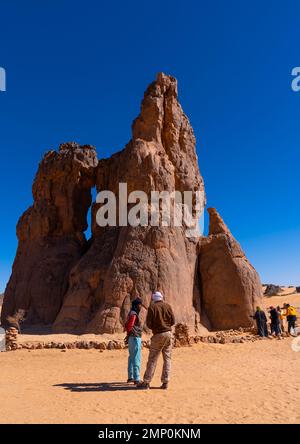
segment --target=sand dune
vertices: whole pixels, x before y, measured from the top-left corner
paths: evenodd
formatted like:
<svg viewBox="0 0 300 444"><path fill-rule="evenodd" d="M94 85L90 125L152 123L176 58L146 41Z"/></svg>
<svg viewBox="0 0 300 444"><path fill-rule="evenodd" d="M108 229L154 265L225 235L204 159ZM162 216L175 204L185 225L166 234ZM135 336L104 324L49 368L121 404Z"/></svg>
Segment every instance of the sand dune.
<svg viewBox="0 0 300 444"><path fill-rule="evenodd" d="M300 294L296 292L295 287L291 288L287 287L282 287L283 292L282 290L279 295L273 296L265 296L264 299L264 303L265 307L269 307L271 305L276 306L278 305L283 306L283 303L289 303L295 306L296 307L300 308Z"/></svg>

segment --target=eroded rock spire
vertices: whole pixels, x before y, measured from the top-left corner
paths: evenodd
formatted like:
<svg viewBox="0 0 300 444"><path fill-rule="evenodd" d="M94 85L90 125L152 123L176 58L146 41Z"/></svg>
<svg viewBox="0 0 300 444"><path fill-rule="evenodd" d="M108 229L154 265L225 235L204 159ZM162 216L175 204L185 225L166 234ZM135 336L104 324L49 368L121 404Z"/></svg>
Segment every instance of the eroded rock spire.
<svg viewBox="0 0 300 444"><path fill-rule="evenodd" d="M201 206L205 205L204 183L199 170L194 132L178 101L177 80L161 72L146 91L142 102L140 114L132 124L132 138L123 150L99 162L94 148L71 143L61 145L58 152L52 151L46 154L39 167L33 186L34 203L20 219L17 229L19 243L11 277L6 289L2 313L2 324L6 323L6 318L20 309L28 310L28 323L52 324L55 332L71 332L114 333L123 330L132 299L139 295L146 306L150 303L151 292L159 289L173 306L177 322L182 322L199 331L203 323L211 329L234 328L251 324L250 315L261 296L260 279L246 258L241 248L215 209L209 209L210 219L209 236L198 241L187 236L186 226L121 226L99 227L96 223L97 203L92 204L92 237L87 244L84 233L87 227L86 216L91 203L91 187L96 185L97 191L110 190L119 198L119 183L127 183L128 193L138 190L150 197L152 191L201 191ZM146 310L141 313L142 321Z"/></svg>
<svg viewBox="0 0 300 444"><path fill-rule="evenodd" d="M1 316L1 322L5 326L7 315L13 315L19 308L28 312L27 321L33 323L52 324L56 318L61 306L68 284L68 274L73 265L79 260L85 249L86 241L84 232L87 228L87 213L91 203L91 188L95 181L95 173L98 162L95 149L90 146L80 146L73 142L60 145L58 152L52 151L46 153L39 166L33 185L33 204L21 217L17 226L18 248L11 277L6 289Z"/></svg>

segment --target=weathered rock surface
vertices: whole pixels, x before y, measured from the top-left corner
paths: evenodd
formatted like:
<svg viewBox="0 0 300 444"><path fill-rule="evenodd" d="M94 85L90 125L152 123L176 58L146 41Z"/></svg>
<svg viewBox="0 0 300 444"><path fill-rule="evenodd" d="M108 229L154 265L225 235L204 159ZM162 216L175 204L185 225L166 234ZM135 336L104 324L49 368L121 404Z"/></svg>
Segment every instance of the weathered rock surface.
<svg viewBox="0 0 300 444"><path fill-rule="evenodd" d="M257 273L246 257L239 244L234 238L218 213L213 207L208 209L210 218L209 229L209 236L200 240L199 268L202 291L202 300L203 308L213 329L227 329L236 328L237 326L246 327L252 325L252 320L249 316L253 314L256 305L260 305L262 296L261 283Z"/></svg>
<svg viewBox="0 0 300 444"><path fill-rule="evenodd" d="M264 292L264 295L267 296L274 296L280 294L281 291L282 293L282 288L280 286L272 284L268 284Z"/></svg>
<svg viewBox="0 0 300 444"><path fill-rule="evenodd" d="M189 329L187 325L182 323L179 323L175 325L174 334L174 346L186 346L190 345L191 342L189 333Z"/></svg>
<svg viewBox="0 0 300 444"><path fill-rule="evenodd" d="M202 326L225 329L251 325L250 315L260 297L259 280L257 274L217 213L210 211L210 235L199 242L198 238L188 236L188 227L140 226L135 227L118 224L114 227L101 227L96 224L96 214L100 207L99 202L92 205L92 238L87 242L84 235L88 210L91 204L91 187L96 185L97 191L110 190L119 198L119 183L127 183L127 193L138 190L145 192L149 200L151 191L201 191L201 207L205 205L204 185L198 166L193 130L178 101L176 79L161 73L145 92L140 114L132 126L132 138L125 148L108 159L97 160L94 148L71 143L62 145L58 152L47 153L41 163L33 187L34 203L20 219L17 229L19 244L12 275L5 293L1 323L19 310L28 310L27 323L53 324L54 332L111 333L122 331L132 299L139 294L147 308L152 290L161 290L174 309L176 321L186 325L191 332L204 330ZM134 203L128 203L126 210L130 210ZM151 208L145 203L148 213ZM145 317L145 309L140 316Z"/></svg>
<svg viewBox="0 0 300 444"><path fill-rule="evenodd" d="M6 351L15 350L18 348L18 331L16 328L12 327L11 327L5 331L5 341Z"/></svg>
<svg viewBox="0 0 300 444"><path fill-rule="evenodd" d="M184 227L121 227L101 229L94 224L92 246L71 272L69 290L66 295L62 309L54 325L54 331L68 331L73 330L99 333L121 331L130 306L130 302L137 294L141 296L146 306L149 304L151 292L157 289L161 290L169 302L173 305L176 318L193 326L199 323L200 303L199 289L195 283L197 270L197 242L186 237ZM144 191L150 197L150 191L177 191L202 190L204 206L204 184L199 172L195 147L195 138L189 122L177 100L177 80L159 73L157 80L149 86L143 99L140 116L134 121L132 129L132 139L123 151L99 163L97 178L97 191L110 190L119 196L119 183L127 183L129 193L136 190ZM94 215L97 209L96 204L93 210Z"/></svg>
<svg viewBox="0 0 300 444"><path fill-rule="evenodd" d="M85 250L87 242L84 235L87 225L87 213L91 203L91 187L95 181L95 168L98 162L94 148L89 146L80 146L74 143L60 145L59 152L51 151L46 154L41 162L33 184L33 190L34 204L21 217L17 226L17 234L19 242L16 257L14 262L12 275L6 289L1 316L3 326L7 323L6 317L13 314L20 309L28 311L27 322L49 324L53 323L61 307L64 295L68 286L68 275L71 268L79 259Z"/></svg>

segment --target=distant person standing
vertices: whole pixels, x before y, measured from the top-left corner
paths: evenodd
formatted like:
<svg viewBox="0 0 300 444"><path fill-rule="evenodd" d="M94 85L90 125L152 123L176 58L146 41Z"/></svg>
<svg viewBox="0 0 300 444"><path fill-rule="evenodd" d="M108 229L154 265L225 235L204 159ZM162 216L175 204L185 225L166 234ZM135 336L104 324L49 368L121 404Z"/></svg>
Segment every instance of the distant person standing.
<svg viewBox="0 0 300 444"><path fill-rule="evenodd" d="M256 320L258 335L262 337L268 337L268 333L267 320L266 316L264 312L261 308L262 307L257 306L256 309L254 316L250 316Z"/></svg>
<svg viewBox="0 0 300 444"><path fill-rule="evenodd" d="M157 291L152 296L152 301L147 313L146 324L153 332L153 337L152 335L148 360L143 382L137 385L139 388L146 389L150 388L150 383L154 375L157 363L160 353L163 355L163 366L161 378L162 385L161 386L162 389L167 389L170 378L172 342L172 327L175 323L173 311L170 305L163 300L163 295Z"/></svg>
<svg viewBox="0 0 300 444"><path fill-rule="evenodd" d="M284 331L284 318L282 308L281 310L280 306L277 306L277 310L279 318L280 330L281 333L285 332Z"/></svg>
<svg viewBox="0 0 300 444"><path fill-rule="evenodd" d="M275 307L271 306L270 309L271 330L271 334L273 334L274 333L277 337L281 339L280 334L281 330L280 329L280 322L278 310Z"/></svg>
<svg viewBox="0 0 300 444"><path fill-rule="evenodd" d="M131 311L129 312L127 320L125 324L125 328L127 332L127 337L129 354L128 361L128 383L132 382L136 384L140 382L141 351L141 344L142 328L141 323L139 317L140 310L142 306L142 301L140 298L136 298L132 303Z"/></svg>
<svg viewBox="0 0 300 444"><path fill-rule="evenodd" d="M296 325L295 325L297 318L297 312L294 306L292 306L289 304L284 304L284 307L286 311L285 315L287 319L288 325L288 332L291 336L293 329L293 335L296 327Z"/></svg>

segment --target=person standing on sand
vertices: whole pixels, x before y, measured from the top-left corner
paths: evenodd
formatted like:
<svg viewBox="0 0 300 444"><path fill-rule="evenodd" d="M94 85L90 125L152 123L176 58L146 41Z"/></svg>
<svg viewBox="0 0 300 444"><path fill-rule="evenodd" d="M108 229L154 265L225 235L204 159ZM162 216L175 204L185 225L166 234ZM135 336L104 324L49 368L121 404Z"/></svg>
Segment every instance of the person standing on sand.
<svg viewBox="0 0 300 444"><path fill-rule="evenodd" d="M277 305L277 310L279 318L280 329L280 333L283 333L284 331L284 324L283 319L284 319L282 310L279 305L278 307Z"/></svg>
<svg viewBox="0 0 300 444"><path fill-rule="evenodd" d="M294 336L295 326L296 328L295 324L297 319L297 312L294 306L292 306L289 304L284 304L284 307L286 311L285 315L288 323L288 331L289 335L292 335L292 331L293 329L293 334Z"/></svg>
<svg viewBox="0 0 300 444"><path fill-rule="evenodd" d="M129 357L128 358L128 383L132 382L136 384L140 382L141 351L141 342L142 330L141 323L139 317L139 313L142 306L142 301L140 298L136 298L132 303L131 311L129 312L127 320L125 324L125 328L127 332L126 342L128 342Z"/></svg>
<svg viewBox="0 0 300 444"><path fill-rule="evenodd" d="M275 335L279 338L277 339L281 339L280 334L281 330L280 329L280 322L278 310L275 307L271 306L270 307L270 311L271 329L271 334L275 333Z"/></svg>
<svg viewBox="0 0 300 444"><path fill-rule="evenodd" d="M256 320L258 335L262 337L268 337L268 333L267 320L266 316L263 310L258 306L257 305L256 310L254 316L250 316Z"/></svg>
<svg viewBox="0 0 300 444"><path fill-rule="evenodd" d="M150 383L154 375L157 363L160 353L163 355L163 366L161 378L162 386L161 384L161 389L167 389L170 378L172 342L172 327L175 323L175 318L171 306L163 300L163 295L158 291L152 294L152 303L151 303L147 313L146 324L153 332L147 365L143 380L137 387L143 389L150 389Z"/></svg>

